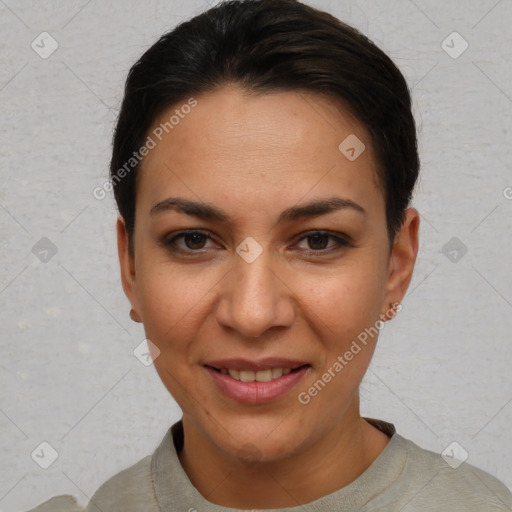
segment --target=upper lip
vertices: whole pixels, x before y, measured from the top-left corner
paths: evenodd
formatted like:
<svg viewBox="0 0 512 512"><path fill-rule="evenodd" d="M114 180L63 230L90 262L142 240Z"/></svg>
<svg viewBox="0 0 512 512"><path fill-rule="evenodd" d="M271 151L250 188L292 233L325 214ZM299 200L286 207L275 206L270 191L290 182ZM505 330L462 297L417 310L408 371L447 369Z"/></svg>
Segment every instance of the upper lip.
<svg viewBox="0 0 512 512"><path fill-rule="evenodd" d="M207 361L204 365L219 369L229 369L251 371L257 371L278 368L289 368L294 369L310 363L303 361L274 357L255 360L250 360L242 358L236 358L213 360Z"/></svg>

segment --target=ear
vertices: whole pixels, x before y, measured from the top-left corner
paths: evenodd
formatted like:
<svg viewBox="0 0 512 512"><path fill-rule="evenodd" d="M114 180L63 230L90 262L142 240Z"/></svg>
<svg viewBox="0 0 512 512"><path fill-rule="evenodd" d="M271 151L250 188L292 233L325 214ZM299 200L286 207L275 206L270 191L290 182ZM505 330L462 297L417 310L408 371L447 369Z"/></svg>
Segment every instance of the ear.
<svg viewBox="0 0 512 512"><path fill-rule="evenodd" d="M136 280L134 256L129 252L129 237L123 217L119 216L116 223L117 237L118 253L120 266L122 286L124 291L132 306L132 312L130 315L134 321L140 322L141 320L138 311L135 289Z"/></svg>
<svg viewBox="0 0 512 512"><path fill-rule="evenodd" d="M400 303L405 295L411 280L418 251L419 239L418 239L420 219L419 214L415 208L408 208L405 213L404 221L400 230L396 233L391 250L385 300L383 306L388 312L390 309L390 304Z"/></svg>

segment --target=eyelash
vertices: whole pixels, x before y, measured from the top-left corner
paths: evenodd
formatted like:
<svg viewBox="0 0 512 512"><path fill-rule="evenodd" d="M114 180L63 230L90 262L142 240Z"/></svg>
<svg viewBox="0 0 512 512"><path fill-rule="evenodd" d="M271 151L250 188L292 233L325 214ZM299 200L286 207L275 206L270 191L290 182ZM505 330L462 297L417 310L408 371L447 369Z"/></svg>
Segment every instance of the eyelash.
<svg viewBox="0 0 512 512"><path fill-rule="evenodd" d="M329 254L334 251L338 251L347 247L353 247L353 244L346 238L338 236L326 231L318 230L312 230L303 234L303 236L296 242L297 244L304 240L306 240L315 236L325 236L335 241L337 246L324 249L316 249L302 250L305 254L316 256L320 256ZM177 248L176 241L181 238L195 234L204 236L208 240L214 241L209 233L201 230L191 230L189 231L183 231L169 238L165 238L160 242L162 246L172 251L172 252L185 254L188 256L192 256L200 254L204 254L205 250L202 248L197 250Z"/></svg>

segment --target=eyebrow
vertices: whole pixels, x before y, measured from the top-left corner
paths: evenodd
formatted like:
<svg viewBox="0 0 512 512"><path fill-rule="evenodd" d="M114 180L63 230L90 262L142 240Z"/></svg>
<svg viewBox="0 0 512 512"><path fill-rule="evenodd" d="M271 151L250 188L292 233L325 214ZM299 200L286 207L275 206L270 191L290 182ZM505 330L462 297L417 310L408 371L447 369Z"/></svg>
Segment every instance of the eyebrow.
<svg viewBox="0 0 512 512"><path fill-rule="evenodd" d="M338 197L324 198L326 199L314 200L305 204L291 207L283 211L279 216L278 223L282 223L288 221L295 221L300 219L318 216L339 210L350 209L366 215L364 208L352 200ZM161 212L176 211L207 220L215 220L223 222L230 222L231 218L226 212L219 208L202 202L198 202L187 199L175 197L170 197L153 205L150 211L150 215L153 216Z"/></svg>

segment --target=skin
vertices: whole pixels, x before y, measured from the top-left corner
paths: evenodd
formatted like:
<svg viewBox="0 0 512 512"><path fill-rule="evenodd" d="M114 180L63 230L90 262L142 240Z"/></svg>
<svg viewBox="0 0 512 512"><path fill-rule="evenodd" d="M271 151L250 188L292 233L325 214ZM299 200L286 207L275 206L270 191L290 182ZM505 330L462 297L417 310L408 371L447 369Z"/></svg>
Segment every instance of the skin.
<svg viewBox="0 0 512 512"><path fill-rule="evenodd" d="M418 249L419 214L409 207L402 227L390 248L386 227L384 193L376 177L376 163L367 131L344 105L310 93L291 91L252 96L233 85L197 97L198 105L147 154L138 177L133 256L128 249L128 237L122 217L117 220L118 245L123 288L132 305L135 320L142 321L147 336L161 351L154 364L163 382L182 409L185 441L179 460L193 484L206 499L221 506L239 508L282 508L310 502L350 483L363 473L386 447L389 438L360 417L358 388L373 355L376 336L305 406L296 399L301 391L307 391L367 327L373 326L392 304L401 301L409 285ZM203 366L207 360L235 357L260 358L271 356L307 361L311 367L296 388L268 404L249 405L239 403L222 395ZM277 224L278 215L287 207L334 196L350 199L364 208L365 215L348 208L312 217ZM232 221L204 220L173 210L150 215L151 206L171 196L204 202L222 208ZM176 244L193 256L173 252L159 241L188 228L209 232L213 239L179 239ZM351 162L337 148L349 134L354 134L367 145L364 153ZM235 248L249 235L259 243L263 251L250 265L239 256ZM334 239L304 239L304 231L323 230L348 238L351 244L339 247ZM168 120L175 107L171 107L154 124Z"/></svg>

